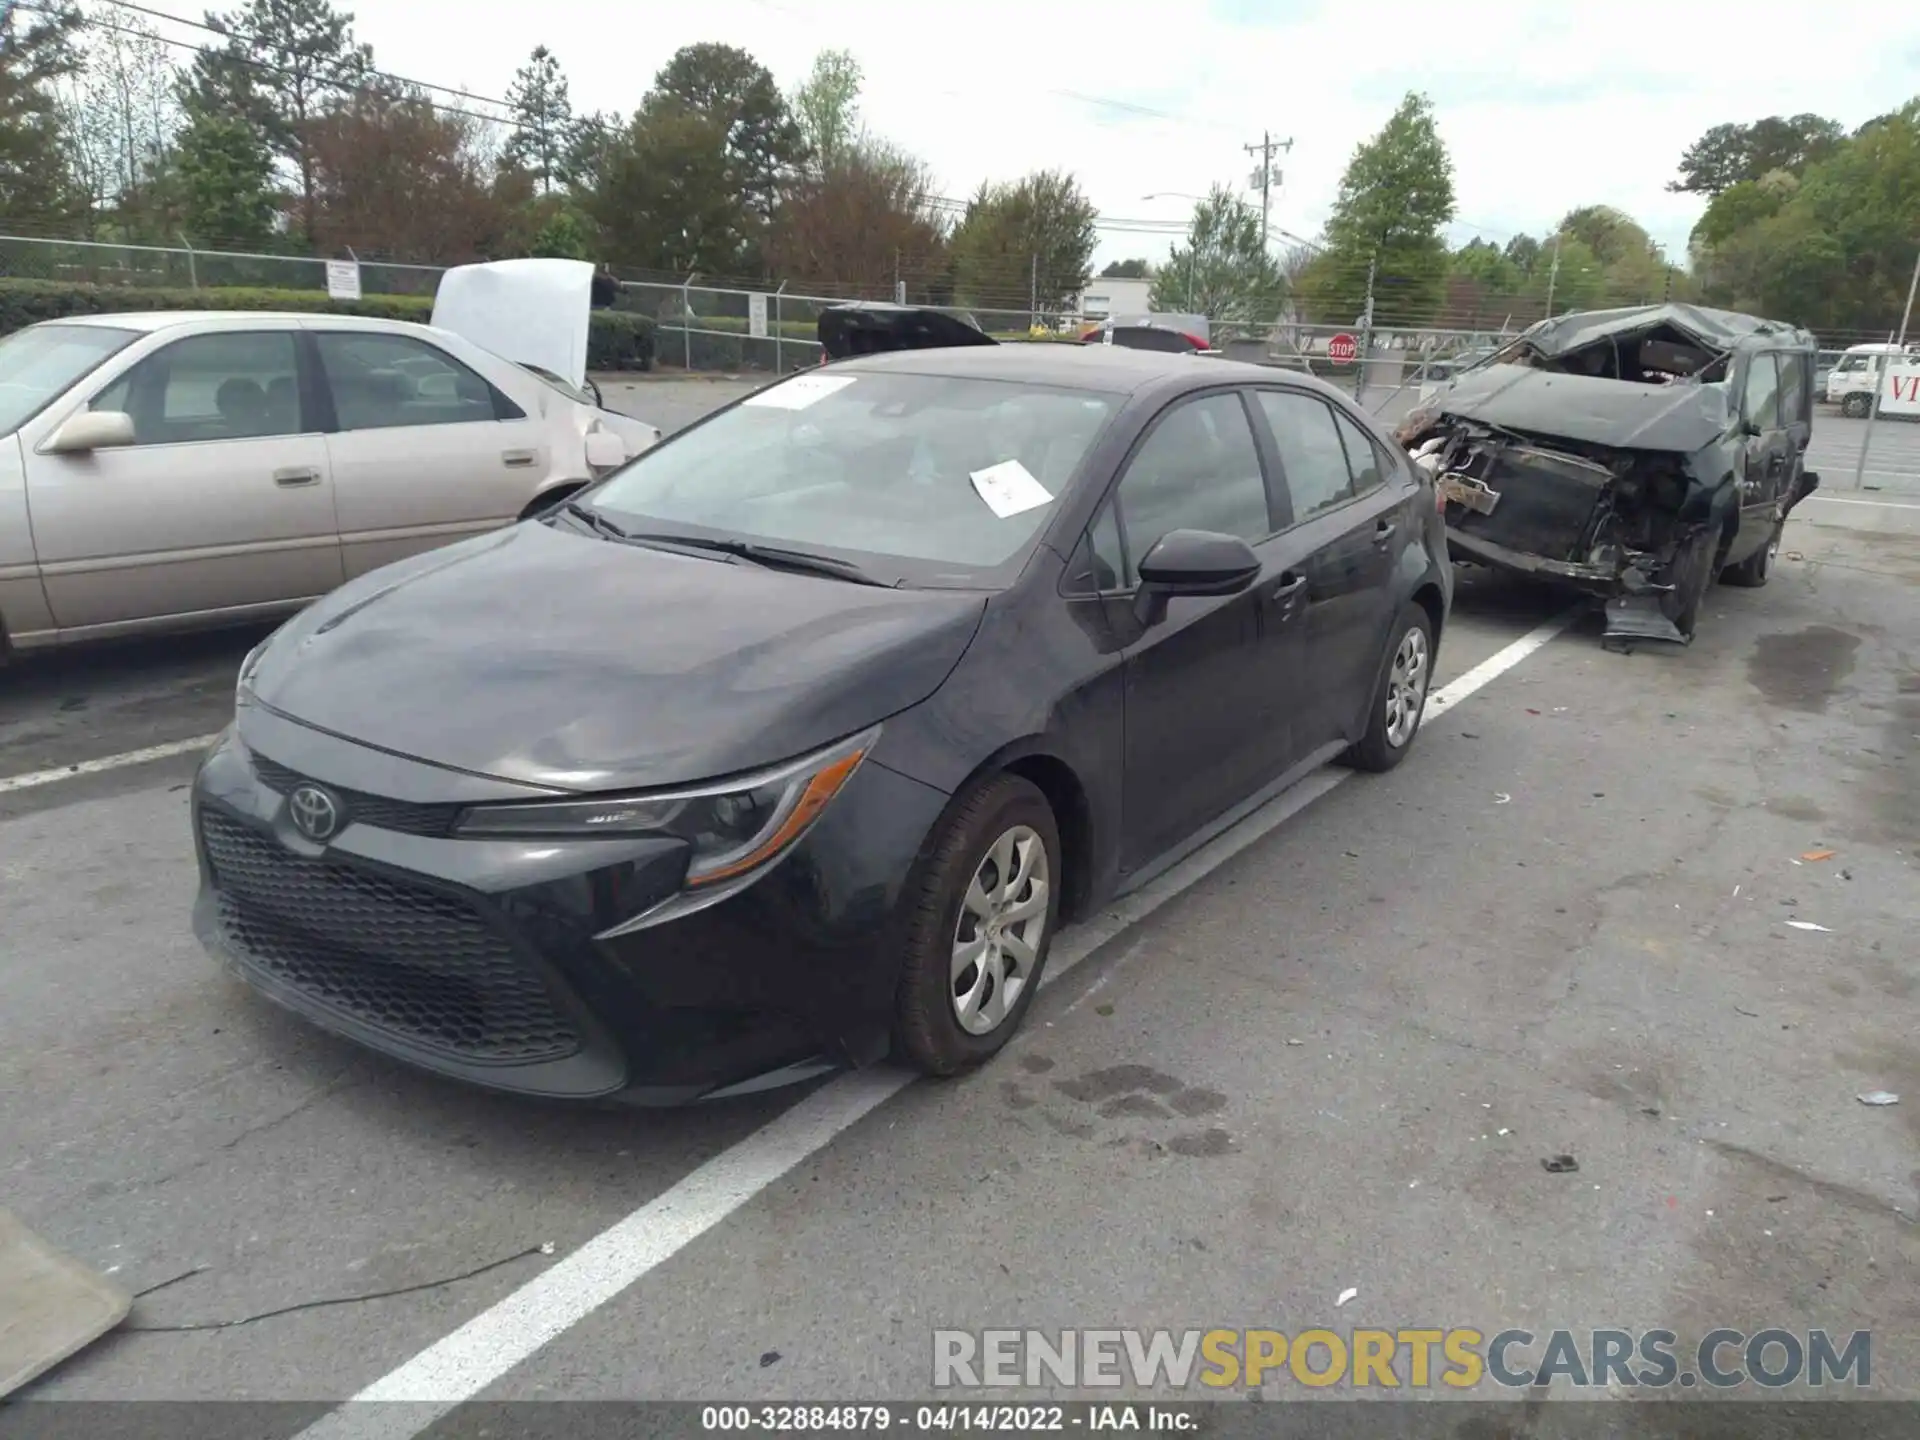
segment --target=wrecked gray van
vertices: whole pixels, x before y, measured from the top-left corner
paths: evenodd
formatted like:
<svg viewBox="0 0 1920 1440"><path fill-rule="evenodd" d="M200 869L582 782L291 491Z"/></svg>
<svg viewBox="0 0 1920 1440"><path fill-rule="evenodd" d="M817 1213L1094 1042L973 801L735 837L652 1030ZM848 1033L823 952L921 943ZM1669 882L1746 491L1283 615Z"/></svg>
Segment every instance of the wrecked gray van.
<svg viewBox="0 0 1920 1440"><path fill-rule="evenodd" d="M1562 583L1605 598L1607 637L1690 642L1705 590L1715 577L1750 587L1766 584L1787 515L1819 482L1803 465L1811 434L1815 338L1797 327L1724 310L1666 304L1565 315L1541 322L1457 378L1406 418L1395 434L1421 467L1436 477L1454 558Z"/></svg>

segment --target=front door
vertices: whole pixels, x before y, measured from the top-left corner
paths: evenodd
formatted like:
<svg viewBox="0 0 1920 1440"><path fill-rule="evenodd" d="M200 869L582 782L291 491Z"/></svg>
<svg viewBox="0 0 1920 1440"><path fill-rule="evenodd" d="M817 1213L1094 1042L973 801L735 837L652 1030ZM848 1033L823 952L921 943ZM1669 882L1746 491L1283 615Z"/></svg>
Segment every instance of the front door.
<svg viewBox="0 0 1920 1440"><path fill-rule="evenodd" d="M1741 473L1738 477L1740 525L1723 559L1726 564L1739 564L1769 542L1781 505L1791 481L1793 447L1781 417L1780 360L1797 363L1792 357L1761 353L1750 356L1742 387L1741 417L1746 431L1742 439Z"/></svg>
<svg viewBox="0 0 1920 1440"><path fill-rule="evenodd" d="M1110 604L1110 614L1126 640L1122 870L1136 872L1260 789L1285 768L1290 741L1282 701L1299 689L1304 648L1301 626L1289 615L1289 548L1270 541L1278 526L1245 403L1237 392L1220 392L1178 402L1157 418L1126 466L1112 499L1122 532L1124 594ZM1140 560L1163 535L1178 528L1236 534L1255 546L1264 566L1254 585L1234 596L1169 598L1164 615L1142 626L1133 609Z"/></svg>
<svg viewBox="0 0 1920 1440"><path fill-rule="evenodd" d="M350 578L391 562L516 520L550 463L541 426L476 373L438 347L408 335L328 329L312 332L338 428L326 439L336 485L345 570Z"/></svg>
<svg viewBox="0 0 1920 1440"><path fill-rule="evenodd" d="M93 397L89 409L126 412L134 421L136 444L80 454L26 453L27 481L36 549L54 622L64 630L282 605L319 597L341 583L343 575L326 443L306 414L294 331L265 328L204 334L180 339L139 360Z"/></svg>
<svg viewBox="0 0 1920 1440"><path fill-rule="evenodd" d="M1258 391L1259 411L1271 436L1288 504L1305 551L1306 700L1297 717L1304 753L1337 740L1351 741L1376 683L1395 608L1394 573L1409 545L1419 543L1407 487L1398 483L1396 472L1357 423L1317 396L1295 389L1274 388Z"/></svg>

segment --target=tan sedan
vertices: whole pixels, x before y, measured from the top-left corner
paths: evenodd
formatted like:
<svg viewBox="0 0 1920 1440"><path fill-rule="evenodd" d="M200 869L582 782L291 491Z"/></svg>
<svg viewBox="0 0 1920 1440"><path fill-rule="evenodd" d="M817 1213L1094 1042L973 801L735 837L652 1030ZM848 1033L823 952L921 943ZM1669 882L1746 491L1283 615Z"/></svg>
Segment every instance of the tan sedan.
<svg viewBox="0 0 1920 1440"><path fill-rule="evenodd" d="M323 314L184 312L79 317L35 325L0 340L0 652L134 633L238 623L293 611L357 575L407 555L532 515L657 442L656 427L600 408L582 384L506 359L443 328Z"/></svg>

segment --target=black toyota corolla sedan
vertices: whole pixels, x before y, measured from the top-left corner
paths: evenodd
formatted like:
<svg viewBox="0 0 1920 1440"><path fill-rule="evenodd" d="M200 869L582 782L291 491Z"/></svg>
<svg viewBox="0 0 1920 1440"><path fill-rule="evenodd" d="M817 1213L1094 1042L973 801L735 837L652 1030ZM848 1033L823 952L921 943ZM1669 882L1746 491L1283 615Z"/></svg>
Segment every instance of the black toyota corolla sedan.
<svg viewBox="0 0 1920 1440"><path fill-rule="evenodd" d="M1412 745L1452 590L1433 488L1362 410L1318 380L1215 358L1101 347L987 344L860 356L772 384L663 442L551 514L400 562L351 582L289 622L243 662L234 725L202 764L191 806L202 879L194 920L204 942L260 991L330 1030L428 1069L522 1095L670 1103L760 1088L892 1054L943 1076L982 1062L1005 1043L1032 1002L1056 927L1146 880L1329 759L1385 771Z"/></svg>

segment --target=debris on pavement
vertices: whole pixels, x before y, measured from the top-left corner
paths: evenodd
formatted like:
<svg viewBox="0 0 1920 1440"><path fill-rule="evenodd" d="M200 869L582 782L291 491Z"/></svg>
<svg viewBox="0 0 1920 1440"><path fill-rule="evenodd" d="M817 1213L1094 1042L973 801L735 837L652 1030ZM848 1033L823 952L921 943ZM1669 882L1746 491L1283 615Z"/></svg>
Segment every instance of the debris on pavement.
<svg viewBox="0 0 1920 1440"><path fill-rule="evenodd" d="M49 1244L8 1211L0 1207L0 1397L4 1397L93 1343L122 1323L132 1306L132 1297L117 1284Z"/></svg>
<svg viewBox="0 0 1920 1440"><path fill-rule="evenodd" d="M1798 930L1826 933L1835 933L1830 928L1813 922L1791 919L1785 922L1789 926Z"/></svg>
<svg viewBox="0 0 1920 1440"><path fill-rule="evenodd" d="M1341 1292L1335 1303L1338 1309L1358 1296L1358 1288L1350 1287Z"/></svg>
<svg viewBox="0 0 1920 1440"><path fill-rule="evenodd" d="M1565 1173L1576 1173L1580 1169L1577 1159L1571 1154L1557 1154L1542 1158L1541 1164L1548 1173L1558 1174Z"/></svg>
<svg viewBox="0 0 1920 1440"><path fill-rule="evenodd" d="M1861 1103L1869 1106L1880 1107L1890 1106L1899 1103L1899 1095L1885 1091L1874 1091L1861 1094L1856 1097Z"/></svg>
<svg viewBox="0 0 1920 1440"><path fill-rule="evenodd" d="M1836 852L1831 849L1817 849L1803 852L1799 858L1804 861L1813 862L1824 861L1833 858Z"/></svg>
<svg viewBox="0 0 1920 1440"><path fill-rule="evenodd" d="M1510 794L1505 792L1497 792L1493 803L1502 805L1510 803L1512 798Z"/></svg>

